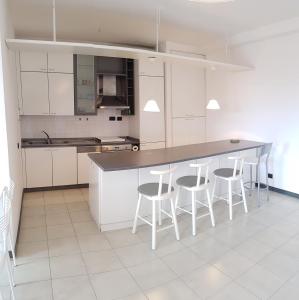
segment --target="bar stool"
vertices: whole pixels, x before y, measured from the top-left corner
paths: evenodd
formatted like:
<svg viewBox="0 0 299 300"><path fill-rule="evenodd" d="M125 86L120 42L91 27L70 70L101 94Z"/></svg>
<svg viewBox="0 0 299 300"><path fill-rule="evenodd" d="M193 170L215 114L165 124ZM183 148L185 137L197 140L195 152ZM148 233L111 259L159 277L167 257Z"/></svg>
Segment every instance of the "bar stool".
<svg viewBox="0 0 299 300"><path fill-rule="evenodd" d="M15 282L14 283L12 268L9 255L8 242L9 238L10 222L11 206L7 196L8 194L8 190L5 186L4 190L1 195L0 200L2 204L2 210L0 220L0 233L1 237L0 256L0 269L3 270L4 266L6 266L7 276L8 274L9 283L11 291L12 299L15 300L14 290ZM2 299L3 299L2 295L0 294Z"/></svg>
<svg viewBox="0 0 299 300"><path fill-rule="evenodd" d="M244 183L245 188L249 190L251 196L251 191L254 190L256 185L257 185L257 203L259 207L260 205L260 189L265 189L267 192L267 201L269 201L269 192L268 171L268 162L272 147L272 143L268 143L259 148L257 154L257 155L258 156L254 157L245 158L244 164L249 166L250 168L250 181ZM261 186L260 177L260 173L261 163L265 163L266 179L266 184L262 184L262 188ZM256 167L256 180L254 183L253 178L253 167ZM250 186L247 185L249 184Z"/></svg>
<svg viewBox="0 0 299 300"><path fill-rule="evenodd" d="M172 185L172 181L173 173L176 168L172 168L167 170L159 171L150 170L150 174L159 176L159 182L155 182L147 183L143 184L138 187L139 196L133 226L132 233L135 234L136 232L138 219L139 219L152 227L152 249L155 250L156 248L156 233L174 227L175 231L176 239L178 240L180 239L179 234L173 199L174 189ZM143 197L148 200L152 202L152 222L148 221L139 214L141 205L141 201ZM157 230L157 225L156 216L158 212L159 224L160 226L162 223L162 213L171 218L173 220L171 225L162 227ZM162 208L162 201L166 201L166 199L170 201L171 212L170 214L163 209ZM165 175L169 175L168 184L162 182Z"/></svg>
<svg viewBox="0 0 299 300"><path fill-rule="evenodd" d="M178 188L176 200L175 207L179 210L192 215L192 233L195 237L196 233L196 220L204 217L210 215L212 225L214 228L215 224L213 210L209 190L209 178L208 180L209 172L209 166L210 162L205 163L197 164L190 164L190 167L197 168L197 175L192 175L180 177L176 181ZM178 206L180 190L184 189L192 193L192 207L191 211L190 211ZM201 204L209 209L209 213L197 216L197 203ZM205 191L207 198L207 204L200 201L196 199L196 193L201 191ZM205 174L204 178L200 174Z"/></svg>
<svg viewBox="0 0 299 300"><path fill-rule="evenodd" d="M244 159L241 155L237 157L230 157L227 159L234 160L234 168L223 168L217 169L214 171L215 179L212 194L212 199L216 198L221 200L225 200L228 203L229 207L229 217L231 221L232 219L233 214L232 207L241 203L243 203L245 212L246 214L248 211L243 180L243 171ZM223 197L217 196L215 196L215 192L217 181L218 179L226 181L228 184L228 199ZM232 191L232 183L237 181L241 182L240 183L241 189L241 195L236 193ZM242 201L233 204L232 201L232 194L234 194L238 195L242 197Z"/></svg>

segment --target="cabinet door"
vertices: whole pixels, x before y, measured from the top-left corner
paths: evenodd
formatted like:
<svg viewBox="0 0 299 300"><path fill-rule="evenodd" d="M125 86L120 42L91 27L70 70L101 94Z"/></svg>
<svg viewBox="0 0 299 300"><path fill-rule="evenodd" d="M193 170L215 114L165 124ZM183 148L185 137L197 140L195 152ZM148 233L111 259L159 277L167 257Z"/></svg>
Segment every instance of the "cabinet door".
<svg viewBox="0 0 299 300"><path fill-rule="evenodd" d="M50 73L48 74L49 84L49 94L50 110L50 114L57 115L74 115L74 83L73 74Z"/></svg>
<svg viewBox="0 0 299 300"><path fill-rule="evenodd" d="M165 141L165 130L164 107L164 77L157 77L139 76L139 92L140 114L140 139L142 143L153 142L158 142ZM146 103L150 98L156 101L160 109L160 113L152 112L144 112L143 109Z"/></svg>
<svg viewBox="0 0 299 300"><path fill-rule="evenodd" d="M82 184L89 183L89 171L90 169L91 161L88 156L88 153L78 153L78 184Z"/></svg>
<svg viewBox="0 0 299 300"><path fill-rule="evenodd" d="M204 70L196 66L192 66L191 64L173 63L171 66L171 84L172 106L172 117L183 117L204 116L206 115L205 108L205 75Z"/></svg>
<svg viewBox="0 0 299 300"><path fill-rule="evenodd" d="M23 107L23 115L48 115L49 113L48 85L47 73L35 72L21 72L22 97Z"/></svg>
<svg viewBox="0 0 299 300"><path fill-rule="evenodd" d="M157 61L152 61L144 59L138 61L138 65L139 75L154 76L164 76L164 66L163 62Z"/></svg>
<svg viewBox="0 0 299 300"><path fill-rule="evenodd" d="M26 148L25 150L26 172L26 176L27 188L41 187L52 186L52 157L50 148Z"/></svg>
<svg viewBox="0 0 299 300"><path fill-rule="evenodd" d="M48 72L68 73L73 73L73 54L65 53L48 53Z"/></svg>
<svg viewBox="0 0 299 300"><path fill-rule="evenodd" d="M177 118L173 119L173 146L179 146L184 145L201 143L205 141L205 118Z"/></svg>
<svg viewBox="0 0 299 300"><path fill-rule="evenodd" d="M47 72L47 53L38 52L22 51L20 53L20 67L21 71L32 71L43 72Z"/></svg>
<svg viewBox="0 0 299 300"><path fill-rule="evenodd" d="M66 185L70 185L77 184L77 152L76 147L64 147L60 148L52 148L53 168L53 186Z"/></svg>

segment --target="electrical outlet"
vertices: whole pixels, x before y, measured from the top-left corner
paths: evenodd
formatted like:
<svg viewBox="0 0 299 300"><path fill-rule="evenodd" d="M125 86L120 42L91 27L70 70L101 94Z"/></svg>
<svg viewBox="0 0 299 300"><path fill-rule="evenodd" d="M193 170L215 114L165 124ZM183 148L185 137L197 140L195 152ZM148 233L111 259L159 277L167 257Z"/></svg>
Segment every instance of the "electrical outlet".
<svg viewBox="0 0 299 300"><path fill-rule="evenodd" d="M117 121L122 121L122 117L121 116L117 116Z"/></svg>
<svg viewBox="0 0 299 300"><path fill-rule="evenodd" d="M268 178L273 179L273 174L272 173L268 173Z"/></svg>
<svg viewBox="0 0 299 300"><path fill-rule="evenodd" d="M109 121L115 121L116 120L115 116L109 116Z"/></svg>

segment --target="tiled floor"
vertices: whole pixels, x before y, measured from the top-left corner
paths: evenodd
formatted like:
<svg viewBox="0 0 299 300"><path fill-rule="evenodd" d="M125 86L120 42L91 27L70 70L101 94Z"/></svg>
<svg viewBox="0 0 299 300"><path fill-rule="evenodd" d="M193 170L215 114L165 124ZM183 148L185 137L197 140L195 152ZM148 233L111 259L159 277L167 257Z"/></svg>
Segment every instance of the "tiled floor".
<svg viewBox="0 0 299 300"><path fill-rule="evenodd" d="M191 221L188 215L178 216L181 240L176 242L173 231L164 231L158 234L158 248L155 252L150 249L150 232L148 226L140 226L136 235L132 235L130 229L100 233L88 212L88 189L27 193L24 198L20 232L17 253L18 266L13 270L17 285L15 291L17 300L90 300L94 299L107 300L120 299L125 300L175 300L208 299L217 300L276 299L299 299L299 200L273 193L269 203L264 202L260 208L256 207L254 196L248 199L250 212L245 216L242 205L234 207L234 221L228 221L228 210L224 202L214 204L216 227L212 228L208 217L198 221L198 236L191 237ZM3 290L8 293L7 283L3 277L1 283Z"/></svg>

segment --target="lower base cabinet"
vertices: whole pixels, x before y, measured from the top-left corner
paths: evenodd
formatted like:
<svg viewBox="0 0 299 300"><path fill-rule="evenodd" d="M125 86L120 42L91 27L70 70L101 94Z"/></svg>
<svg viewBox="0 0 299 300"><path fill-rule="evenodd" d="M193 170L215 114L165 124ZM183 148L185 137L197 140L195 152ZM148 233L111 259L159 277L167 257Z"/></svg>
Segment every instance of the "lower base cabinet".
<svg viewBox="0 0 299 300"><path fill-rule="evenodd" d="M91 161L88 156L88 153L78 153L78 157L77 155L78 161L78 184L84 184L89 183L89 173L91 162Z"/></svg>
<svg viewBox="0 0 299 300"><path fill-rule="evenodd" d="M29 188L56 186L77 184L77 156L76 147L66 147L54 148L50 147L48 148L28 148L24 149L25 166L26 172L26 187Z"/></svg>

